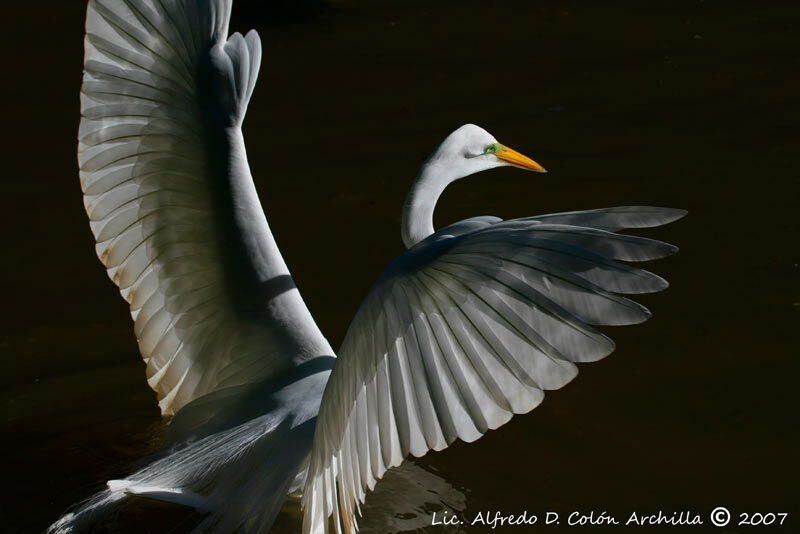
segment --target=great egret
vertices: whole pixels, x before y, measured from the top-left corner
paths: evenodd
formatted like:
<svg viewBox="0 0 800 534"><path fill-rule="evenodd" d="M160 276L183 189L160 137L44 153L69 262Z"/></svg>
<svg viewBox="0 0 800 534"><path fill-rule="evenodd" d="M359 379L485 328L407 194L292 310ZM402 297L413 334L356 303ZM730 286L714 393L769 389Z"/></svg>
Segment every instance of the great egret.
<svg viewBox="0 0 800 534"><path fill-rule="evenodd" d="M174 414L161 456L126 479L108 482L108 488L50 526L50 532L71 532L89 525L129 494L180 503L208 513L197 532L266 532L288 493L302 492L305 532L326 532L330 517L337 531L355 531L358 504L389 467L399 465L406 456L444 448L458 438L469 442L541 402L544 390L560 388L577 374L576 362L594 361L612 352L615 344L588 324L635 324L650 317L646 308L616 294L659 291L668 285L658 276L613 260L640 261L666 256L677 249L662 242L614 233L620 229L658 226L682 217L683 210L629 207L545 215L506 221L492 217L476 217L433 231L432 215L438 197L451 181L504 164L542 172L540 165L506 147L481 128L468 124L452 132L424 165L403 208L402 237L408 248L378 279L355 316L336 359L297 291L264 216L249 170L241 126L260 66L261 46L257 33L227 35L232 0L90 0L87 13L79 147L80 178L99 256L130 307L150 386L157 391L163 414Z"/></svg>

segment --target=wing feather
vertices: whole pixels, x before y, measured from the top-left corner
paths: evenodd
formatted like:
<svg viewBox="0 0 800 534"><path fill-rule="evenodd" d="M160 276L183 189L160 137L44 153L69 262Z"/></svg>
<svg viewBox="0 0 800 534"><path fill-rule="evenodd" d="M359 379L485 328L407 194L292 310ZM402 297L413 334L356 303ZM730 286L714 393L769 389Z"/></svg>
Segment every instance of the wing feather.
<svg viewBox="0 0 800 534"><path fill-rule="evenodd" d="M618 207L540 215L523 219L521 221L538 221L543 223L562 224L580 227L586 227L604 230L612 232L630 228L646 228L664 225L682 218L687 212L681 209L645 206L625 206Z"/></svg>
<svg viewBox="0 0 800 534"><path fill-rule="evenodd" d="M97 243L96 252L129 305L149 385L157 391L163 413L173 413L193 399L220 388L265 379L287 366L292 355L277 349L283 328L250 311L265 303L238 302L234 296L259 295L259 285L271 277L289 274L276 247L269 251L277 260L251 277L238 272L250 257L264 257L247 247L274 246L247 169L244 148L226 132L238 130L256 82L262 51L257 33L227 36L231 0L90 0L87 13L84 72L81 99L82 118L78 135L80 175L86 211ZM253 189L236 208L247 221L249 231L231 235L232 189L236 186ZM244 167L224 167L216 159L237 150ZM313 335L322 339L306 310L296 322L313 325ZM300 299L295 289L280 297ZM230 244L237 239L245 240L238 249ZM295 303L285 309L301 309Z"/></svg>
<svg viewBox="0 0 800 534"><path fill-rule="evenodd" d="M330 516L338 533L358 530L354 514L376 480L410 454L417 456L444 448L458 438L469 442L508 421L513 414L529 412L543 400L544 391L562 387L577 374L576 362L596 361L614 350L614 342L588 325L636 324L651 316L646 308L618 294L656 292L668 286L661 277L618 261L642 261L667 256L678 249L661 241L614 233L622 228L656 226L679 218L683 211L645 207L626 207L548 215L503 222L493 218L475 218L446 227L410 249L384 272L359 309L344 340L322 400L304 494L304 532L327 532Z"/></svg>

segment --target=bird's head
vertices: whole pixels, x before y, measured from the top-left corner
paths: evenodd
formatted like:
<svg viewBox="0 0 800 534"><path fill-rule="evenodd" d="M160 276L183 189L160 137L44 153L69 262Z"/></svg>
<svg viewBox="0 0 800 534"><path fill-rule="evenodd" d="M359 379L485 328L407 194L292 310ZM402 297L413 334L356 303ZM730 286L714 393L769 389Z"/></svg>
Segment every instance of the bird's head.
<svg viewBox="0 0 800 534"><path fill-rule="evenodd" d="M431 156L429 163L446 168L446 172L452 179L456 179L499 166L511 166L536 172L547 172L542 166L533 160L498 142L489 132L473 124L466 124L453 131Z"/></svg>
<svg viewBox="0 0 800 534"><path fill-rule="evenodd" d="M531 159L503 145L484 129L472 124L467 124L457 129L449 135L426 161L410 190L403 208L402 236L405 244L409 248L434 233L433 224L433 212L439 196L449 184L456 180L484 170L507 165L537 172L547 172L543 167Z"/></svg>

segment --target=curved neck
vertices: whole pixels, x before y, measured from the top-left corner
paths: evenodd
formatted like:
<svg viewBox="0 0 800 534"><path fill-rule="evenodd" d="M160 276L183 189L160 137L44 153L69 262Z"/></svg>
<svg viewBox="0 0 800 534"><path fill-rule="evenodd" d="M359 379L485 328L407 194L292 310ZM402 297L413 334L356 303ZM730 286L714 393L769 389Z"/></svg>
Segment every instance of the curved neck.
<svg viewBox="0 0 800 534"><path fill-rule="evenodd" d="M406 198L402 212L401 233L404 244L409 248L434 233L433 222L433 212L438 199L443 191L455 178L445 165L438 162L433 161L426 164L413 184Z"/></svg>

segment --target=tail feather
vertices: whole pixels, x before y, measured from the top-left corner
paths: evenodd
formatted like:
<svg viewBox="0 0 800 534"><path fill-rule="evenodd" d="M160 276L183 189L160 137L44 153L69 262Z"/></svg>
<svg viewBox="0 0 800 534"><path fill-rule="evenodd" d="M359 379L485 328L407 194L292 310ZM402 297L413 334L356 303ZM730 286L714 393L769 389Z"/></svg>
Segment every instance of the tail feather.
<svg viewBox="0 0 800 534"><path fill-rule="evenodd" d="M274 520L288 493L298 486L297 480L305 468L316 417L294 426L281 415L272 414L259 417L230 429L215 433L160 458L125 479L108 481L108 489L95 495L61 518L48 529L47 534L78 534L90 531L128 497L135 496L187 506L210 515L194 529L194 533L243 531L248 532L266 531Z"/></svg>
<svg viewBox="0 0 800 534"><path fill-rule="evenodd" d="M201 512L207 511L208 499L203 496L188 490L181 488L173 488L154 486L140 485L128 480L110 480L107 484L111 491L121 491L128 495L134 495L148 498L153 500L157 500L191 507Z"/></svg>
<svg viewBox="0 0 800 534"><path fill-rule="evenodd" d="M100 492L79 504L75 510L64 515L47 529L46 534L79 534L91 532L96 525L102 521L120 504L128 497L127 493L122 489L109 489Z"/></svg>

